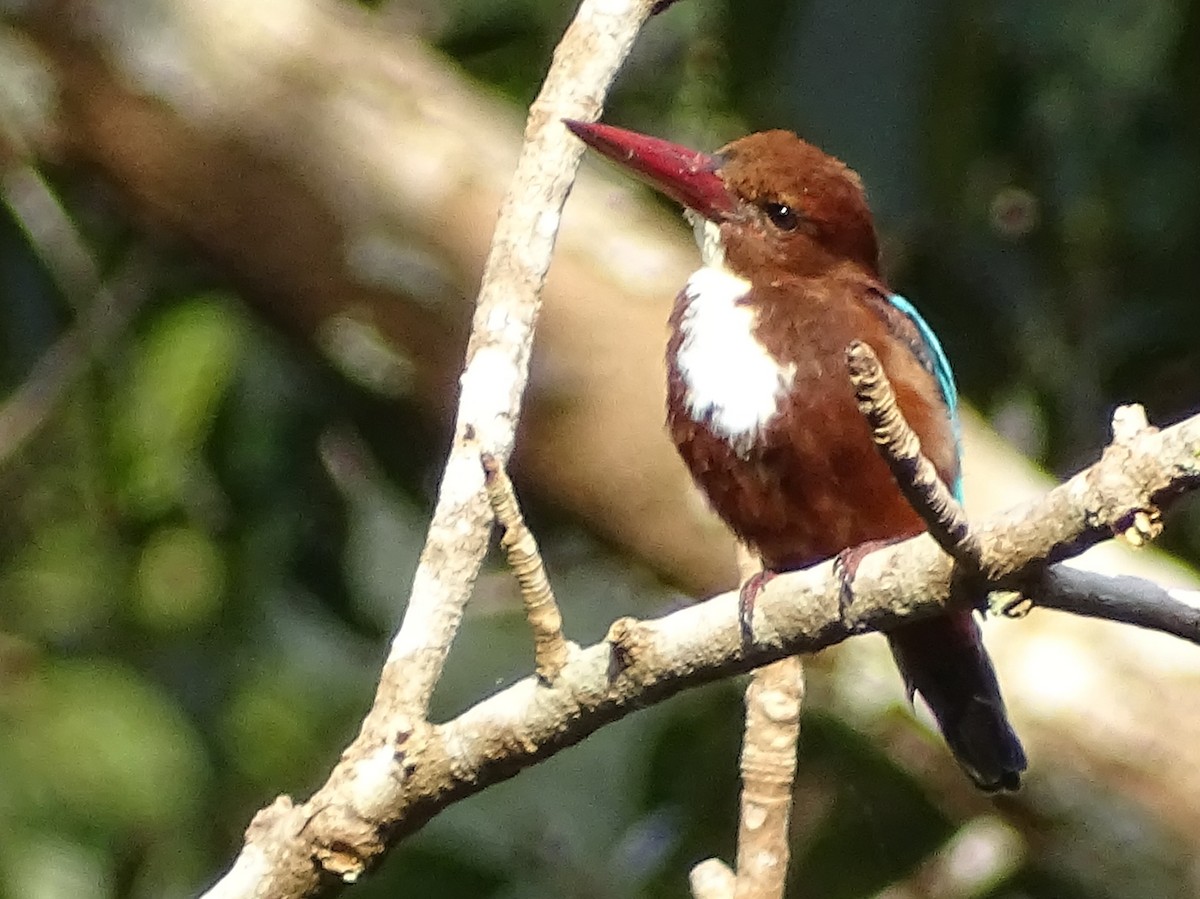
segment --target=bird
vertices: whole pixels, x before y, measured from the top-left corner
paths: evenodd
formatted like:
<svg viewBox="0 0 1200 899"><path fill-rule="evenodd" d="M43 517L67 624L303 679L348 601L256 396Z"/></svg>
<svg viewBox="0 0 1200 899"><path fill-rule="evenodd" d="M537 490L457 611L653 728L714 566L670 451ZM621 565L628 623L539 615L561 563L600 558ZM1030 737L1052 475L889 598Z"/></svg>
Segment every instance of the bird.
<svg viewBox="0 0 1200 899"><path fill-rule="evenodd" d="M849 166L787 130L751 133L710 154L611 125L568 120L564 123L583 142L685 208L703 263L686 281L670 312L667 348L667 427L682 460L715 511L742 542L758 554L768 576L918 535L927 528L899 490L856 403L845 360L848 345L861 340L874 350L895 392L899 406L944 483L961 499L961 446L957 391L949 362L935 334L910 302L889 288L880 273L878 238L861 179ZM961 608L895 627L885 634L911 700L919 694L930 709L952 754L966 775L984 792L1015 791L1027 766L1026 754L1009 721L995 671L971 609Z"/></svg>

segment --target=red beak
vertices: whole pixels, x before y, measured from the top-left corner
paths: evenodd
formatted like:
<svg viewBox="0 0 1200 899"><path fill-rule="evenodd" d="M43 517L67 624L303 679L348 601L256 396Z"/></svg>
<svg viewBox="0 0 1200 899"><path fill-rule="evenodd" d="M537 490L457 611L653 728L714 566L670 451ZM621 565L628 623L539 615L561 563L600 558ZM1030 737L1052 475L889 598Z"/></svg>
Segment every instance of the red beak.
<svg viewBox="0 0 1200 899"><path fill-rule="evenodd" d="M724 221L735 210L735 201L717 173L722 161L717 157L692 150L669 142L605 124L564 120L564 124L585 143L604 156L630 170L658 191L714 222Z"/></svg>

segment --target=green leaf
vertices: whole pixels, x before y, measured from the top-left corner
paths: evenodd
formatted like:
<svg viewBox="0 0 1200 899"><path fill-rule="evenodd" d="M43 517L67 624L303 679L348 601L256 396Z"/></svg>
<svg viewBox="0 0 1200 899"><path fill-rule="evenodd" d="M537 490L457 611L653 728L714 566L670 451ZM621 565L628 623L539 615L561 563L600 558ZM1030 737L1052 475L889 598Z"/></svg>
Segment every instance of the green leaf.
<svg viewBox="0 0 1200 899"><path fill-rule="evenodd" d="M31 819L41 818L67 832L125 834L151 833L195 818L209 775L201 743L183 713L162 692L125 666L110 661L81 659L50 663L31 676L10 717L11 733L3 754L12 754L4 768L16 803L27 805Z"/></svg>
<svg viewBox="0 0 1200 899"><path fill-rule="evenodd" d="M204 297L173 307L155 319L135 349L127 381L118 393L114 437L118 455L126 467L124 496L131 509L148 517L160 515L182 501L199 469L197 453L209 432L220 402L234 375L243 336L241 323L228 304L215 297Z"/></svg>

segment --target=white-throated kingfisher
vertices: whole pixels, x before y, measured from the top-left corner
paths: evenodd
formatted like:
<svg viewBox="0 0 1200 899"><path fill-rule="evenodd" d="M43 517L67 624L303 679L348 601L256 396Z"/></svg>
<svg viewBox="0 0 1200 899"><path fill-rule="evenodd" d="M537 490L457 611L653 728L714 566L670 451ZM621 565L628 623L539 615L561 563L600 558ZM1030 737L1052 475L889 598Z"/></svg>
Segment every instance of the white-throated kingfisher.
<svg viewBox="0 0 1200 899"><path fill-rule="evenodd" d="M860 179L848 166L786 130L751 134L710 155L608 125L568 121L567 126L592 148L625 167L680 204L695 231L703 262L678 295L669 321L667 425L680 454L715 510L772 572L800 569L866 544L893 542L922 533L925 525L901 494L858 409L845 362L846 348L857 339L871 345L893 386L901 409L944 482L960 496L961 482L956 390L950 367L936 336L909 302L888 288L880 275L876 232ZM981 789L1016 790L1027 761L1009 722L994 671L971 610L961 609L900 626L886 634L910 695L918 692L928 704L960 766Z"/></svg>

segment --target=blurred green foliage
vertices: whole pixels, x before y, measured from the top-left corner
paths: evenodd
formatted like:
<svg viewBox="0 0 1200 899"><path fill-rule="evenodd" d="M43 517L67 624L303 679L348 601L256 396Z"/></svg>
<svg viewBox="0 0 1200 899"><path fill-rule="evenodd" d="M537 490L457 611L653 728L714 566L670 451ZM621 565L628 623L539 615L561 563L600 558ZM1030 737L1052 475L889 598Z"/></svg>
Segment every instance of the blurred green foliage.
<svg viewBox="0 0 1200 899"><path fill-rule="evenodd" d="M155 270L138 284L145 301L129 338L100 356L44 429L0 470L0 894L15 897L189 896L228 862L252 813L275 794L311 790L356 728L415 564L437 459L426 421L390 403L383 414L393 439L377 440L382 404L332 373L313 349L289 344L251 317L229 285L182 253L155 248ZM932 2L684 0L648 27L614 93L608 119L707 148L755 128L792 127L847 159L870 185L896 287L917 300L955 358L965 395L1031 455L1061 473L1087 460L1103 442L1112 404L1137 398L1162 422L1195 410L1200 382L1200 305L1194 297L1200 224L1200 3L1113 0ZM355 894L516 897L686 896L686 870L701 857L732 854L740 712L739 684L700 690L611 727L574 749L437 817ZM943 843L956 827L863 736L819 709L806 718L803 768L816 783L795 855L793 894L834 899L874 895ZM420 4L430 41L520 105L531 99L571 5L547 0ZM989 894L993 898L1186 896L1187 864L1170 861L1170 838L1146 830L1139 836L1043 850ZM533 509L575 640L597 640L615 615L665 608L675 598L548 511ZM15 391L73 316L15 221L0 220L0 384ZM505 572L486 577L437 696L438 715L449 715L528 670L528 641ZM81 172L54 171L54 181L95 252L113 268L145 243ZM1175 548L1196 559L1200 529L1186 511L1168 532Z"/></svg>

